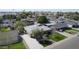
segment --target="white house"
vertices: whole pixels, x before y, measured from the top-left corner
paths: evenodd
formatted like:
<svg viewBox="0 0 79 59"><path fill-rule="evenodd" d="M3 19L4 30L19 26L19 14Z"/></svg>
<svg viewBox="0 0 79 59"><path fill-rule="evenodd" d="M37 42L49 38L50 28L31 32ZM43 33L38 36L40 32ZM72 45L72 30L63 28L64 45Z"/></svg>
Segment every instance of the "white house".
<svg viewBox="0 0 79 59"><path fill-rule="evenodd" d="M31 34L33 30L39 29L40 30L48 31L52 29L48 27L43 25L42 26L36 25L31 25L29 26L24 27L28 34Z"/></svg>

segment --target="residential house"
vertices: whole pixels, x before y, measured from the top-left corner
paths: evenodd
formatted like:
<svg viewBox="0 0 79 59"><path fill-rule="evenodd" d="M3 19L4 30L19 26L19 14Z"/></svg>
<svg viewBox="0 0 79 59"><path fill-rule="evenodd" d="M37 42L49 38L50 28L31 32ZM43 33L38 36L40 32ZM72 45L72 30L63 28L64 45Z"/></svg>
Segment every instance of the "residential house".
<svg viewBox="0 0 79 59"><path fill-rule="evenodd" d="M56 23L54 26L55 29L59 31L64 31L67 27L68 29L68 27L67 23L63 22L59 22L61 23Z"/></svg>
<svg viewBox="0 0 79 59"><path fill-rule="evenodd" d="M56 19L57 23L62 22L66 23L68 26L68 27L72 28L73 27L79 27L79 23L78 22L74 20L69 20L71 19L68 20L63 17L65 16L63 16L59 17L57 20Z"/></svg>
<svg viewBox="0 0 79 59"><path fill-rule="evenodd" d="M52 30L48 27L43 25L39 26L41 25L35 25L37 24L33 25L32 25L24 27L28 34L31 34L33 30L39 29L40 30L46 31L50 31Z"/></svg>
<svg viewBox="0 0 79 59"><path fill-rule="evenodd" d="M46 16L49 21L55 21L57 19L53 16L47 16L49 15Z"/></svg>
<svg viewBox="0 0 79 59"><path fill-rule="evenodd" d="M76 28L79 27L79 26L78 22L71 20L65 20L65 21L67 24L69 28L76 27Z"/></svg>
<svg viewBox="0 0 79 59"><path fill-rule="evenodd" d="M56 20L57 23L62 22L64 22L65 19L64 16L62 16L57 19Z"/></svg>
<svg viewBox="0 0 79 59"><path fill-rule="evenodd" d="M1 26L4 27L13 27L13 24L10 20L6 19L2 21Z"/></svg>
<svg viewBox="0 0 79 59"><path fill-rule="evenodd" d="M21 40L19 36L18 35L17 31L15 30L7 32L0 32L0 45L6 45L18 42Z"/></svg>
<svg viewBox="0 0 79 59"><path fill-rule="evenodd" d="M33 25L35 21L35 19L33 18L26 17L28 18L20 20L23 22L24 26L26 26Z"/></svg>
<svg viewBox="0 0 79 59"><path fill-rule="evenodd" d="M79 26L78 22L77 22L73 20L67 20L63 17L59 17L56 21L56 23L54 27L58 30L61 31L65 30L66 28L79 27Z"/></svg>
<svg viewBox="0 0 79 59"><path fill-rule="evenodd" d="M57 23L54 21L49 21L49 23L46 23L45 26L47 26L51 28L53 28L51 27Z"/></svg>

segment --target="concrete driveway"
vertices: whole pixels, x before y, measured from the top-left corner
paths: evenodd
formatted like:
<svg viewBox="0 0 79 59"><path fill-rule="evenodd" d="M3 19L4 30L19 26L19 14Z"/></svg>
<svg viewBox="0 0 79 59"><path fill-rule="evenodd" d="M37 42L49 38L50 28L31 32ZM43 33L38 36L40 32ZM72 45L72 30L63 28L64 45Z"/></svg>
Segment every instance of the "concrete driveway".
<svg viewBox="0 0 79 59"><path fill-rule="evenodd" d="M74 35L64 32L61 32L57 31L59 33L67 37L70 37Z"/></svg>
<svg viewBox="0 0 79 59"><path fill-rule="evenodd" d="M74 28L72 29L79 30L79 28Z"/></svg>
<svg viewBox="0 0 79 59"><path fill-rule="evenodd" d="M44 47L37 41L37 40L30 37L29 35L25 34L26 35L21 35L21 36L26 43L26 47L27 46L31 49L39 49Z"/></svg>

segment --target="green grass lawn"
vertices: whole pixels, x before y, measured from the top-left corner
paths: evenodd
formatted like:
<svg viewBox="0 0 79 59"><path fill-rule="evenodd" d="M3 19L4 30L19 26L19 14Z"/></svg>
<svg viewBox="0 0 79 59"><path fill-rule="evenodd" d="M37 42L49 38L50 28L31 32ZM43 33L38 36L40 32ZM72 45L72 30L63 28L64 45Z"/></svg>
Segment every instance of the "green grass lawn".
<svg viewBox="0 0 79 59"><path fill-rule="evenodd" d="M21 42L17 43L9 45L8 46L9 49L25 49L26 48L24 44L22 43L24 42Z"/></svg>
<svg viewBox="0 0 79 59"><path fill-rule="evenodd" d="M23 42L19 42L19 43L12 44L5 46L0 46L0 49L26 49L25 44L24 46Z"/></svg>
<svg viewBox="0 0 79 59"><path fill-rule="evenodd" d="M51 36L50 34L48 38L53 40L57 42L66 38L66 37L56 32L54 33L51 34Z"/></svg>
<svg viewBox="0 0 79 59"><path fill-rule="evenodd" d="M10 31L10 29L5 27L4 27L0 29L1 32L6 32Z"/></svg>
<svg viewBox="0 0 79 59"><path fill-rule="evenodd" d="M79 32L79 30L77 30L70 28L71 29L67 29L64 31L70 34L77 34L75 33Z"/></svg>

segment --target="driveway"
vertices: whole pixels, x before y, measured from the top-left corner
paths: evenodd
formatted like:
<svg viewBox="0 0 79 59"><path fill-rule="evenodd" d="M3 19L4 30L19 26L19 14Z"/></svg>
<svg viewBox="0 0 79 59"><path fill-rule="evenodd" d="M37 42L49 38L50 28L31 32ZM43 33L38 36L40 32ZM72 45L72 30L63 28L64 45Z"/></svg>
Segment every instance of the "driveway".
<svg viewBox="0 0 79 59"><path fill-rule="evenodd" d="M71 37L73 35L65 32L62 32L56 31L59 33L67 37Z"/></svg>
<svg viewBox="0 0 79 59"><path fill-rule="evenodd" d="M25 34L26 35L21 35L21 36L26 43L26 47L28 45L29 48L32 49L38 49L43 48L43 47L37 40L30 37L29 35Z"/></svg>
<svg viewBox="0 0 79 59"><path fill-rule="evenodd" d="M72 29L79 30L79 28L74 28Z"/></svg>

